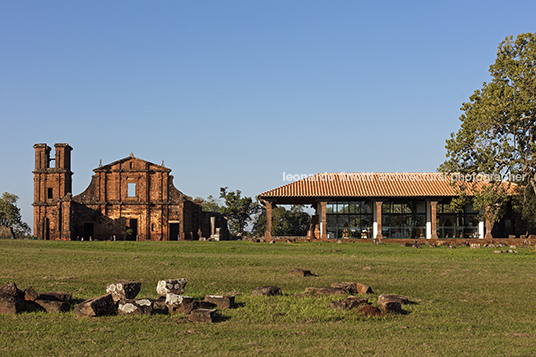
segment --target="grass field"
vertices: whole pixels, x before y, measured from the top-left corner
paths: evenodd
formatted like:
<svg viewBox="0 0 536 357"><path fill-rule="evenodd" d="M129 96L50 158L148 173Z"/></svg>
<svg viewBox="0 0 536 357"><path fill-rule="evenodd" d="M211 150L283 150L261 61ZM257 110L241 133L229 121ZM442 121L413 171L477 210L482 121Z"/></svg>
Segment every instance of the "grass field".
<svg viewBox="0 0 536 357"><path fill-rule="evenodd" d="M26 313L15 315L0 315L0 356L239 356L260 355L309 356L414 356L418 355L447 356L536 356L536 256L534 248L519 249L517 254L493 254L491 249L448 248L444 247L415 249L394 244L373 245L369 243L281 243L275 244L234 241L226 242L93 242L0 240L0 284L15 281L21 290L31 285L37 292L70 291L76 302L105 293L106 284L120 280L142 281L142 289L138 297L157 298L156 285L160 279L187 278L186 294L202 300L206 294L234 291L242 292L236 298L239 308L219 311L222 321L214 324L193 324L181 316L113 316L94 318L76 318L73 312L60 314ZM320 287L343 281L359 282L371 286L375 294L367 295L371 303L381 294L398 294L406 296L416 304L403 306L410 314L379 317L360 316L354 311L335 311L327 303L345 296L295 298L309 286ZM262 285L277 285L283 290L283 297L251 297L252 288ZM297 267L310 270L318 276L294 277L286 274Z"/></svg>

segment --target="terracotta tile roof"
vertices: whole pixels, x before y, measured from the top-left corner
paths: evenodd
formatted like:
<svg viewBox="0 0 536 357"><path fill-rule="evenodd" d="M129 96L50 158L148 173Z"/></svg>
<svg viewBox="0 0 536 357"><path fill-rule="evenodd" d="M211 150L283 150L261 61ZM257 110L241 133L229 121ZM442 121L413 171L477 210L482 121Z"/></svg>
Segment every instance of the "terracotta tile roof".
<svg viewBox="0 0 536 357"><path fill-rule="evenodd" d="M352 197L449 197L458 196L458 189L451 184L450 176L446 176L442 173L319 173L262 193L258 195L258 199L281 198L335 197L339 198ZM480 182L477 186L485 185Z"/></svg>

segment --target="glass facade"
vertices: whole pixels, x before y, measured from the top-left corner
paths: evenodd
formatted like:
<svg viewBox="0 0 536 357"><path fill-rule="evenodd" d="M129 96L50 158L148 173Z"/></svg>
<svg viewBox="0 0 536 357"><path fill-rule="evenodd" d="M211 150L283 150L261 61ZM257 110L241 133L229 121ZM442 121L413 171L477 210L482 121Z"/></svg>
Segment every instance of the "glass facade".
<svg viewBox="0 0 536 357"><path fill-rule="evenodd" d="M381 220L382 234L383 238L412 238L410 239L426 238L426 201L409 201L405 200L400 202L394 201L387 201L382 204L382 215Z"/></svg>
<svg viewBox="0 0 536 357"><path fill-rule="evenodd" d="M328 238L333 239L338 239L349 238L353 239L372 238L372 228L373 222L372 203L369 201L351 201L347 202L328 202L326 206L326 225Z"/></svg>
<svg viewBox="0 0 536 357"><path fill-rule="evenodd" d="M438 203L436 215L437 223L437 234L439 238L479 238L478 226L479 224L478 212L474 211L472 205L466 205L462 213L451 208L450 203Z"/></svg>

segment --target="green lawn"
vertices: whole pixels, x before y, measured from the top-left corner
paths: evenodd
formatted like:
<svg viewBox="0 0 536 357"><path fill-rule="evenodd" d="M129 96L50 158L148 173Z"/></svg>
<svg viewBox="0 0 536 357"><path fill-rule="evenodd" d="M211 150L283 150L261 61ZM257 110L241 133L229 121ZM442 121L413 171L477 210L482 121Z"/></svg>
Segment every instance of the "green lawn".
<svg viewBox="0 0 536 357"><path fill-rule="evenodd" d="M21 290L31 285L38 292L69 291L77 302L105 293L107 283L123 280L142 281L142 289L138 297L157 298L156 285L160 279L187 278L186 294L201 300L207 294L235 291L242 292L236 298L239 308L219 311L222 321L214 324L193 324L180 315L170 316L76 318L73 312L61 314L25 313L16 316L0 315L0 356L145 356L208 355L221 356L252 355L319 356L338 355L361 356L412 356L424 354L442 356L536 356L536 277L534 248L517 249L517 254L493 254L491 249L460 247L456 249L423 247L418 249L391 244L373 245L369 243L315 243L185 242L94 242L3 240L0 244L0 284L15 281ZM360 282L371 286L375 294L367 296L372 303L381 294L398 294L406 296L415 303L404 307L410 314L370 318L358 315L353 311L336 311L329 308L328 302L345 296L297 298L293 296L310 286L321 287L344 281ZM277 285L283 290L283 297L251 297L252 288L262 285ZM295 267L311 270L317 277L286 276Z"/></svg>

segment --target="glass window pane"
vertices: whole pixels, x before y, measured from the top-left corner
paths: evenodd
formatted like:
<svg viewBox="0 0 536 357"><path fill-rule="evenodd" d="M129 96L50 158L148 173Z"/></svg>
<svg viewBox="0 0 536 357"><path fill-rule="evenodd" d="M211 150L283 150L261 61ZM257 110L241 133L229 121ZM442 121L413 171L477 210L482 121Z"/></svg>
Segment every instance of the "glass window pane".
<svg viewBox="0 0 536 357"><path fill-rule="evenodd" d="M416 204L416 213L426 213L426 202L424 201L418 201Z"/></svg>

